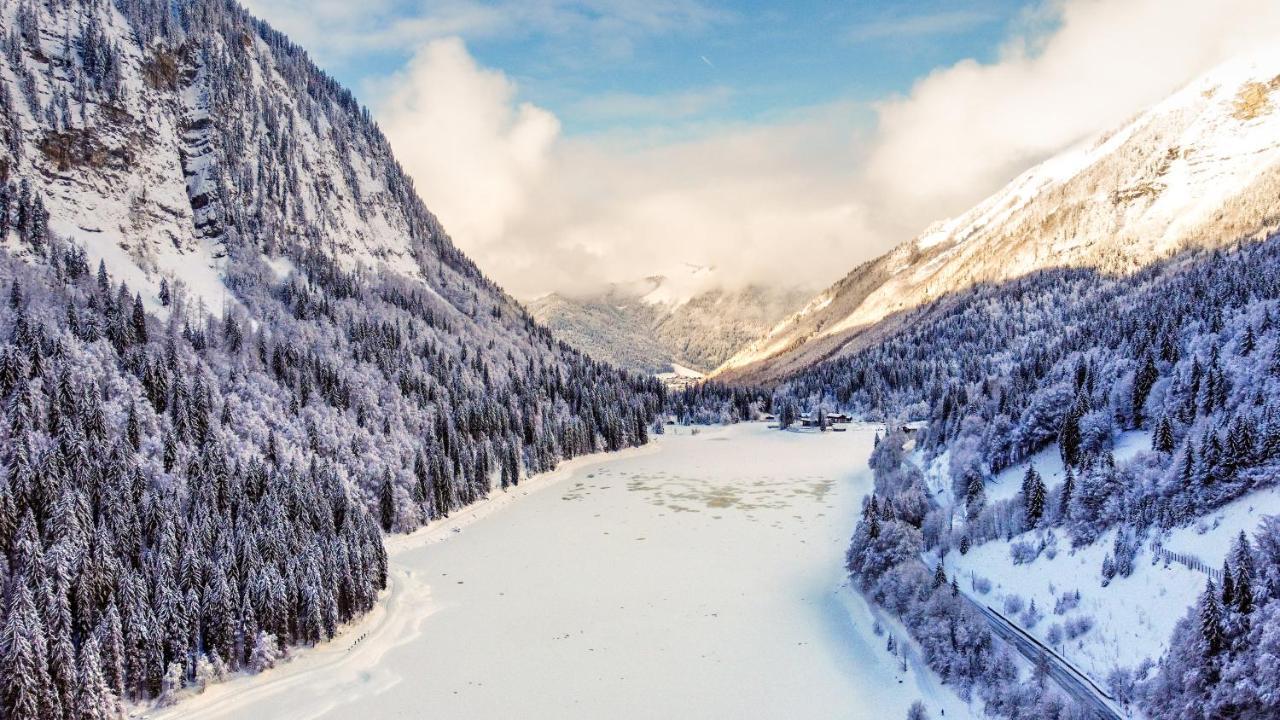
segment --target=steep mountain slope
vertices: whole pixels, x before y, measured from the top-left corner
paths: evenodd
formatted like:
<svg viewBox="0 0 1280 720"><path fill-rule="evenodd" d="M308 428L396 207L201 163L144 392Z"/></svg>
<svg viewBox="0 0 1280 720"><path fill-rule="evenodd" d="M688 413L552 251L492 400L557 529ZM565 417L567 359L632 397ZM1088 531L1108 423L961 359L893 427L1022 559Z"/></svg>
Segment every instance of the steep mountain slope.
<svg viewBox="0 0 1280 720"><path fill-rule="evenodd" d="M705 373L722 364L735 352L801 306L811 294L799 289L782 289L753 285L733 291L715 287L690 293L673 292L667 277L656 276L632 283L613 285L594 295L569 297L554 292L528 303L531 315L561 338L598 359L648 374L668 371L674 364Z"/></svg>
<svg viewBox="0 0 1280 720"><path fill-rule="evenodd" d="M236 670L268 668L288 646L331 638L341 623L371 608L387 578L380 531L411 530L574 455L642 443L664 399L661 384L601 364L556 341L456 249L414 191L369 115L297 47L229 0L0 0L0 282L8 297L0 311L0 580L4 581L0 652L0 716L11 718L107 717L120 699L168 698Z"/></svg>
<svg viewBox="0 0 1280 720"><path fill-rule="evenodd" d="M172 14L148 0L130 0L105 7L97 3L73 3L52 11L41 4L7 1L0 15L12 36L2 72L7 98L3 127L12 156L5 161L5 176L27 178L42 191L52 231L84 243L93 261L103 257L154 303L160 277L180 278L213 308L220 305L224 288L218 276L228 253L247 247L273 255L291 240L325 251L349 268L361 263L422 278L425 263L443 263L470 282L480 275L456 250L414 194L411 181L400 171L384 138L352 95L311 66L303 51L263 24L239 15L235 3L180 3Z"/></svg>
<svg viewBox="0 0 1280 720"><path fill-rule="evenodd" d="M530 314L557 335L591 356L648 374L653 374L669 369L672 356L670 349L651 331L661 320L665 306L645 301L644 297L661 282L661 278L652 278L638 284L612 286L597 295L586 297L571 297L552 292L527 303Z"/></svg>
<svg viewBox="0 0 1280 720"><path fill-rule="evenodd" d="M1275 200L1280 182L1280 51L1238 59L1215 69L1120 128L1031 169L964 215L932 226L919 237L858 268L725 363L714 375L725 380L775 381L814 362L855 350L879 335L863 331L922 304L982 282L1014 278L1044 267L1092 267L1111 272L1129 272L1181 248L1229 242L1276 226Z"/></svg>

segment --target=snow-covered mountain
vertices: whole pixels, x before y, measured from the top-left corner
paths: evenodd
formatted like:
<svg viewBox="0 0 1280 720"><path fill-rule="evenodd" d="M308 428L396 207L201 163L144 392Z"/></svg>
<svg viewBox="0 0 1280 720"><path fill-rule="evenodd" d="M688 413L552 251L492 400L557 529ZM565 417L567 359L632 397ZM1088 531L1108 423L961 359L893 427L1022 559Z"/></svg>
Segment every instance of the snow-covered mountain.
<svg viewBox="0 0 1280 720"><path fill-rule="evenodd" d="M360 264L422 279L440 261L466 276L480 275L453 247L432 215L417 201L411 181L400 170L384 137L350 93L310 65L305 52L262 23L247 18L232 28L222 3L185 3L182 16L200 16L210 24L197 33L181 27L177 13L155 10L163 4L137 0L115 3L60 3L55 7L9 0L0 4L0 19L13 35L1 74L7 94L1 126L9 141L5 177L27 179L42 192L51 230L84 244L92 262L103 259L154 307L161 278L183 282L213 309L232 296L222 278L227 253L248 248L279 258L286 244L296 243L323 251L350 268Z"/></svg>
<svg viewBox="0 0 1280 720"><path fill-rule="evenodd" d="M859 267L728 360L714 375L722 379L777 380L805 366L864 346L875 333L862 332L901 313L979 283L1003 281L1045 267L1093 267L1109 272L1129 272L1181 248L1229 243L1276 226L1275 199L1280 188L1280 56L1280 50L1238 58L1215 69L1122 126L1052 158L1025 173L963 215L931 226L922 235Z"/></svg>
<svg viewBox="0 0 1280 720"><path fill-rule="evenodd" d="M373 607L389 575L381 534L425 525L574 455L642 444L663 403L661 383L604 365L557 341L456 248L418 196L368 112L299 48L230 0L0 0L0 283L7 299L0 307L0 622L0 716L7 718L116 717L122 700L168 702L231 673L269 669L289 646L321 642Z"/></svg>
<svg viewBox="0 0 1280 720"><path fill-rule="evenodd" d="M725 289L707 281L714 270L694 267L687 278L653 276L629 283L614 284L597 293L577 296L550 293L527 304L534 318L552 330L556 335L598 359L648 374L666 372L676 365L705 374L727 360L733 353L799 308L811 295L810 291L751 285L737 289Z"/></svg>

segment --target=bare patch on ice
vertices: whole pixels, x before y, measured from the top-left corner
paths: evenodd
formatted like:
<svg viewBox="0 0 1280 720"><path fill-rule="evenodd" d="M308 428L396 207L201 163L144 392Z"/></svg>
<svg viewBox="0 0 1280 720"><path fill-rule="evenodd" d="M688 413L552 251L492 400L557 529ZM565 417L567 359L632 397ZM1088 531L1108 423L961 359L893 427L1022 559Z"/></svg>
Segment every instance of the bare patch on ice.
<svg viewBox="0 0 1280 720"><path fill-rule="evenodd" d="M834 486L834 481L827 479L807 478L759 479L752 482L713 482L698 478L676 476L668 477L635 477L628 482L627 491L644 494L647 501L654 505L678 511L691 511L690 505L700 505L713 510L735 509L747 512L757 510L784 510L792 507L792 501L807 497L822 502Z"/></svg>

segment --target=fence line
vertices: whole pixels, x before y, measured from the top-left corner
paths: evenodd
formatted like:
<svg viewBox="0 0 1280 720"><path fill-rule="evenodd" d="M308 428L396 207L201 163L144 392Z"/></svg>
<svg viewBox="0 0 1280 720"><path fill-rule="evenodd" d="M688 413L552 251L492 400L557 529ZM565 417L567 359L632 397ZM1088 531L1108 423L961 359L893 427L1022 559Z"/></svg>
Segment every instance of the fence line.
<svg viewBox="0 0 1280 720"><path fill-rule="evenodd" d="M1207 575L1216 582L1222 582L1222 572L1221 568L1212 567L1194 555L1186 553L1176 553L1164 548L1160 542L1154 542L1153 547L1154 556L1158 560L1162 560L1165 564L1176 563Z"/></svg>

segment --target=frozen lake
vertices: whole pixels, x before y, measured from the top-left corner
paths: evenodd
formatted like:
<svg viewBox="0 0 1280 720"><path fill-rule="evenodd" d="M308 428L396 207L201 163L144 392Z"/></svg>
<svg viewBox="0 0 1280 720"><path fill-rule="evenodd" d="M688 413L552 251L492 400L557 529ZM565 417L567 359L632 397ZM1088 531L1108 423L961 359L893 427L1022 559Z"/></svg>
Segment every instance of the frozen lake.
<svg viewBox="0 0 1280 720"><path fill-rule="evenodd" d="M155 717L185 718L728 718L901 718L915 698L947 702L927 678L900 672L870 628L868 609L844 584L843 555L872 479L865 462L875 435L870 428L823 434L784 433L748 425L664 436L656 446L577 463L418 534L392 540L392 588L378 611L334 640L273 671L224 683Z"/></svg>

